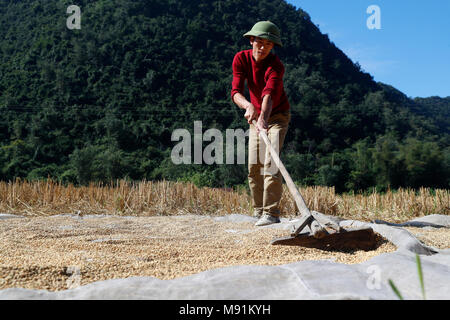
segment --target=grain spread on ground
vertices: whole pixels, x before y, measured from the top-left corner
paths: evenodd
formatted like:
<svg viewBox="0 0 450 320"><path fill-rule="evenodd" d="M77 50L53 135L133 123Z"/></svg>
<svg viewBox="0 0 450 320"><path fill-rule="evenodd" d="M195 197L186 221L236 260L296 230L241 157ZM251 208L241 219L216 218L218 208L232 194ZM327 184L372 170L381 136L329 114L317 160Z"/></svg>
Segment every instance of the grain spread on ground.
<svg viewBox="0 0 450 320"><path fill-rule="evenodd" d="M279 265L304 260L330 259L340 263L354 264L363 262L382 253L395 251L397 247L386 241L373 251L334 252L300 247L274 246L269 244L273 238L285 236L290 232L277 229L256 227L250 222L220 222L208 216L163 216L141 217L99 216L80 217L67 215L41 217L28 217L0 220L0 289L17 287L55 291L67 289L74 285L83 285L102 280L140 276L150 276L165 280L186 276L212 269L238 265ZM422 242L440 248L449 248L450 240L448 228L428 230L409 228L411 232L419 234Z"/></svg>

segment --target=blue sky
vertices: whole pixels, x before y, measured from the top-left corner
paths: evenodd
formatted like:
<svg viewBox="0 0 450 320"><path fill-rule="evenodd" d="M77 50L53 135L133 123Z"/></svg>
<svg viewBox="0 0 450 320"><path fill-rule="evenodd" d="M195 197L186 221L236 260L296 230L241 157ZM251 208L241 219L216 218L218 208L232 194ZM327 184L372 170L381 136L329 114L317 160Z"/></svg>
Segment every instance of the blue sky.
<svg viewBox="0 0 450 320"><path fill-rule="evenodd" d="M374 77L375 81L379 81L393 86L410 97L450 96L450 0L341 0L286 0L291 4L306 11L310 15L312 22L319 26L321 32L328 35L331 41L355 62L359 63L363 69ZM370 30L367 26L367 21L373 14L367 12L367 8L372 5L377 5L380 10L381 29Z"/></svg>

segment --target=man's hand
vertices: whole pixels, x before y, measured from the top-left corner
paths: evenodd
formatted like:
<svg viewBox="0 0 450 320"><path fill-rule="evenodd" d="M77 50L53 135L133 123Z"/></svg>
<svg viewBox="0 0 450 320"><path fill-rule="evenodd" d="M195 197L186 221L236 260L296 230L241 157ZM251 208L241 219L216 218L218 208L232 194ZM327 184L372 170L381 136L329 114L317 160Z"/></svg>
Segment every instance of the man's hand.
<svg viewBox="0 0 450 320"><path fill-rule="evenodd" d="M244 116L247 120L250 125L254 119L255 121L258 117L258 112L257 114L255 107L254 108L253 104L249 103L247 107L246 106L246 111Z"/></svg>
<svg viewBox="0 0 450 320"><path fill-rule="evenodd" d="M256 130L259 135L260 131L263 131L267 133L268 128L268 124L266 120L261 116L258 119L256 127Z"/></svg>
<svg viewBox="0 0 450 320"><path fill-rule="evenodd" d="M265 95L263 98L261 112L258 119L256 129L258 134L262 131L266 132L267 134L268 126L268 120L272 110L272 100L270 95Z"/></svg>
<svg viewBox="0 0 450 320"><path fill-rule="evenodd" d="M246 118L249 124L251 124L254 119L255 121L258 117L258 114L253 104L246 99L241 93L236 93L233 97L233 102L237 105L242 109L246 110L244 117Z"/></svg>

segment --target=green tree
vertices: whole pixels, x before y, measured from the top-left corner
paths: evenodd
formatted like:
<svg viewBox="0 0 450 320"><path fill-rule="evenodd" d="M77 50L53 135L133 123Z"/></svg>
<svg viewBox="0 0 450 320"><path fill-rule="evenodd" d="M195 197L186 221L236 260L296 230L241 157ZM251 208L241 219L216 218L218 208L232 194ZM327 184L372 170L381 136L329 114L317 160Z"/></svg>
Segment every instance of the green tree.
<svg viewBox="0 0 450 320"><path fill-rule="evenodd" d="M400 153L399 157L402 162L403 160L406 171L405 185L415 188L424 187L436 187L445 188L448 172L444 165L444 155L442 151L435 142L425 142L412 138L408 138L403 145L400 146Z"/></svg>
<svg viewBox="0 0 450 320"><path fill-rule="evenodd" d="M375 184L375 180L374 173L375 173L373 161L374 156L373 149L368 139L367 139L356 142L353 146L351 150L348 154L348 158L350 159L350 166L351 170L346 185L347 189L354 190L366 190Z"/></svg>

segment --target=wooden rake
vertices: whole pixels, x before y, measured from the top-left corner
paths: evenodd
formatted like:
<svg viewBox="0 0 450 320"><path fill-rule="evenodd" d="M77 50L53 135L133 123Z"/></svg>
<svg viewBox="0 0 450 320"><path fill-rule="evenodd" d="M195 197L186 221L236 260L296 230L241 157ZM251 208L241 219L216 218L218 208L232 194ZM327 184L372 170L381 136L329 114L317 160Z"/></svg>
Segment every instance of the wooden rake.
<svg viewBox="0 0 450 320"><path fill-rule="evenodd" d="M375 249L380 241L380 236L373 232L372 228L368 227L351 229L340 227L338 223L330 219L326 216L309 210L303 198L283 164L278 154L271 144L265 131L260 131L259 135L263 140L269 150L271 158L281 173L301 215L300 219L294 224L290 236L286 237L273 239L271 245L292 245L323 249L328 250L335 250L356 249L371 250ZM303 233L300 232L309 226L309 232ZM256 129L257 124L254 119L252 122Z"/></svg>

